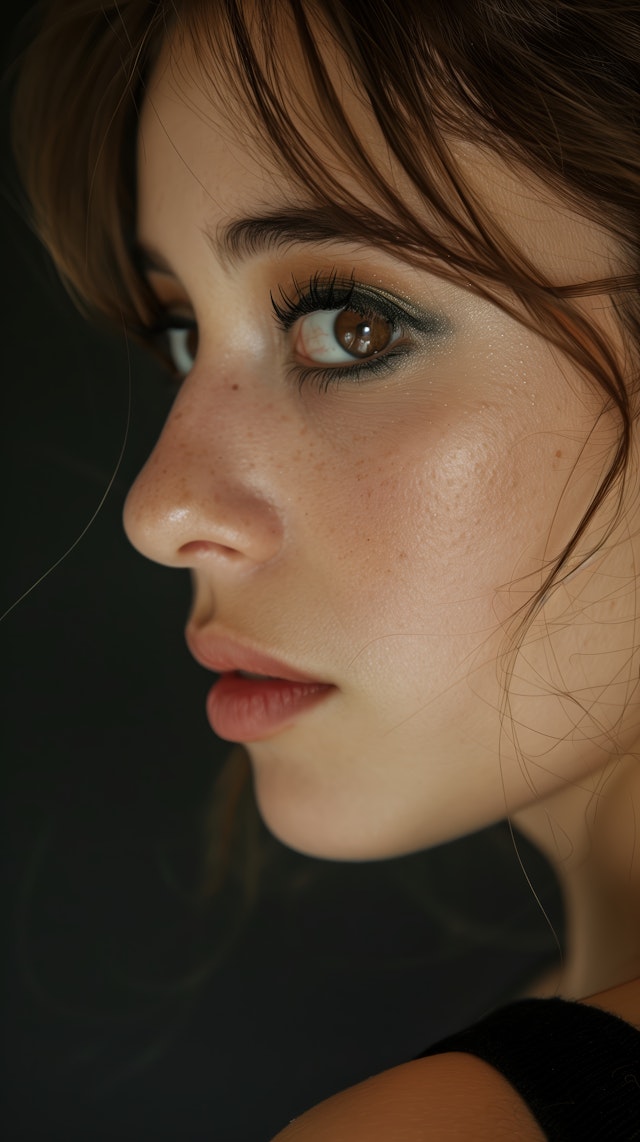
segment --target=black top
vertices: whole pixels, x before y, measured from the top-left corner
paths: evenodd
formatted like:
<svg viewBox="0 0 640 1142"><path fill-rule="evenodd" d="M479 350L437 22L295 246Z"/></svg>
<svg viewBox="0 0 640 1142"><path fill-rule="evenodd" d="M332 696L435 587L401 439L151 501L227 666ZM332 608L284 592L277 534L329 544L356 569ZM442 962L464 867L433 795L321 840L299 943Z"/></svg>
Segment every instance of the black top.
<svg viewBox="0 0 640 1142"><path fill-rule="evenodd" d="M553 998L520 1000L496 1011L473 1026L438 1042L418 1057L455 1051L480 1057L502 1073L524 1100L551 1142L640 1142L640 1032L619 1018L596 1008L581 1003Z"/></svg>

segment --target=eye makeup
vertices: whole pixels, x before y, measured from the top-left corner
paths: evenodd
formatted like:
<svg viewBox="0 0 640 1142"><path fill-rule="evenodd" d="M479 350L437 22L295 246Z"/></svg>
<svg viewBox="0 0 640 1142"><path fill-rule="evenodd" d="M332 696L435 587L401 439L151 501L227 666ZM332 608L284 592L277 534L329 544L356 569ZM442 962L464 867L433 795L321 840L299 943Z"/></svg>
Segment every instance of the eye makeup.
<svg viewBox="0 0 640 1142"><path fill-rule="evenodd" d="M451 332L450 322L440 313L419 308L407 300L379 287L358 282L354 275L344 277L332 272L316 272L303 282L292 275L290 284L268 292L272 315L288 343L288 376L301 386L312 382L322 391L339 384L360 383L394 371L402 359L418 352L422 353ZM172 375L179 380L185 377L194 365L198 344L198 327L195 319L185 314L186 302L176 305L182 312L172 312L171 305L159 300L158 320L146 332L147 339L166 362Z"/></svg>
<svg viewBox="0 0 640 1142"><path fill-rule="evenodd" d="M334 271L327 275L316 273L304 285L292 277L292 291L280 287L278 302L271 293L271 303L279 325L285 333L293 337L292 352L300 384L313 380L324 390L332 385L352 381L362 382L393 370L399 359L425 347L425 341L442 337L449 329L449 323L440 314L425 312L381 289L358 283L354 278L340 279ZM313 360L310 351L303 353L306 360L296 359L296 349L307 348L309 342L317 352L324 352L324 359ZM294 333L300 334L315 316L315 337L296 339ZM323 313L331 321L320 323L316 318Z"/></svg>

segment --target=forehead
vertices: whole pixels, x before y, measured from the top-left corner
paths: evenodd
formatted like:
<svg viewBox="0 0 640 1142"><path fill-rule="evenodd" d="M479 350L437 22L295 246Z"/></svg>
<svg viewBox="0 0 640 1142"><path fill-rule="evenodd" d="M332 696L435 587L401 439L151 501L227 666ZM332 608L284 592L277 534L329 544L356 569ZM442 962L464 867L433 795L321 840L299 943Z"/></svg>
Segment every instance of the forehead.
<svg viewBox="0 0 640 1142"><path fill-rule="evenodd" d="M195 48L190 38L168 39L153 70L143 103L137 147L139 221L142 233L180 200L209 220L209 230L214 233L232 219L261 212L319 207L322 197L292 171L250 103L233 62L223 64L215 52ZM364 207L375 208L375 200L324 124L324 110L317 104L297 37L283 29L281 33L286 64L279 81L281 102L301 137L301 146L292 153L304 162L303 149L308 146L325 180L329 174ZM378 166L388 166L385 141L347 74L341 76L335 52L329 69L340 88L345 110Z"/></svg>
<svg viewBox="0 0 640 1142"><path fill-rule="evenodd" d="M171 233L206 229L214 235L243 215L317 205L313 181L296 175L280 152L276 142L233 77L240 72L222 64L213 44L196 50L189 36L174 36L165 42L146 89L138 137L138 212L140 240L160 250L171 241ZM582 216L529 169L482 146L474 138L448 137L447 146L466 190L511 245L552 282L562 284L600 278L619 269L610 239L602 227ZM298 132L299 153L292 155L303 166L321 169L361 209L381 210L371 180L338 140L323 102L319 100L297 37L289 27L277 29L282 67L277 83L279 102ZM325 34L325 60L329 78L356 139L371 164L435 234L447 238L442 219L429 201L425 200L395 158L344 55ZM447 203L456 214L460 203Z"/></svg>

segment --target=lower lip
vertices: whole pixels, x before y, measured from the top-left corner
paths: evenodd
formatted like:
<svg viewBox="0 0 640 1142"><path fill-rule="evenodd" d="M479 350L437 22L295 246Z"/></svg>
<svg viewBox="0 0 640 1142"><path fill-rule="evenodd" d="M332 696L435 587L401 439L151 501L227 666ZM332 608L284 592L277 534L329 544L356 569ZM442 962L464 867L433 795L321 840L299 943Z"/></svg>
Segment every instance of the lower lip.
<svg viewBox="0 0 640 1142"><path fill-rule="evenodd" d="M242 743L257 741L270 736L288 727L296 720L297 716L318 705L335 687L327 684L298 682L275 678L256 679L248 678L236 673L226 673L221 675L210 691L207 700L207 713L212 729L222 739Z"/></svg>

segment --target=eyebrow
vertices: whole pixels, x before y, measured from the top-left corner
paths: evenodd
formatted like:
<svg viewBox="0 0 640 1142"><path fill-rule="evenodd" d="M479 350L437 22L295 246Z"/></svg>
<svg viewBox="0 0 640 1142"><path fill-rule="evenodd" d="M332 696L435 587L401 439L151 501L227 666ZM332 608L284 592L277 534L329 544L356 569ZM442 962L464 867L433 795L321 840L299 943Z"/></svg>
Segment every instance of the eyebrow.
<svg viewBox="0 0 640 1142"><path fill-rule="evenodd" d="M327 206L268 212L257 216L240 218L217 228L203 227L202 232L215 257L223 264L237 263L261 253L283 251L296 244L316 244L324 242L362 242L368 240L364 232L357 233L355 227L351 228L337 221L335 207ZM158 251L140 242L136 247L140 260L142 269L160 271L174 276L174 271Z"/></svg>

